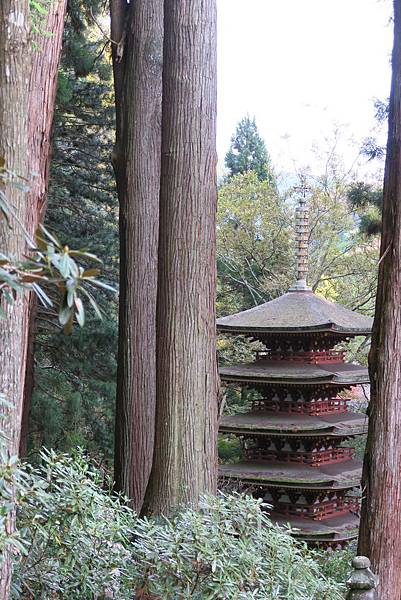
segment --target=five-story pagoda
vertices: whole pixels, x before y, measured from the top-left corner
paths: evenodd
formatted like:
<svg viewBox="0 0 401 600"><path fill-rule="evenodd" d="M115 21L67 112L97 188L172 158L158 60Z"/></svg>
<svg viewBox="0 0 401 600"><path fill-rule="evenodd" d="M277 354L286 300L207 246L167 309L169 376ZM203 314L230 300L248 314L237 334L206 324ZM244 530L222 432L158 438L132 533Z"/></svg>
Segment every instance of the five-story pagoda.
<svg viewBox="0 0 401 600"><path fill-rule="evenodd" d="M221 477L247 485L273 507L271 517L279 523L289 523L297 530L295 535L309 542L337 546L356 536L358 524L358 498L355 492L360 483L362 462L355 460L353 448L343 443L367 431L366 415L348 410L349 399L343 393L354 386L369 382L367 369L344 361L344 351L333 348L357 336L370 334L372 319L323 299L307 287L309 225L306 201L302 197L296 212L297 276L295 285L281 297L246 311L218 319L217 329L227 334L245 336L263 343L265 350L256 353L255 362L220 368L222 382L256 390L260 396L247 414L221 417L219 432L233 434L241 439L244 458L238 464L220 465Z"/></svg>

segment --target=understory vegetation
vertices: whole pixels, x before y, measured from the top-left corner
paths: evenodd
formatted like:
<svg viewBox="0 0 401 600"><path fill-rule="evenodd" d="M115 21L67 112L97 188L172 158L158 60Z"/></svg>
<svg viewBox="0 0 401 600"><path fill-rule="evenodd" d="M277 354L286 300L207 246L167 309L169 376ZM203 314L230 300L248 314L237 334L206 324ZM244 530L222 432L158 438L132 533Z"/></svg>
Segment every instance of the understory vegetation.
<svg viewBox="0 0 401 600"><path fill-rule="evenodd" d="M187 507L168 518L163 517L156 519L138 518L122 497L112 494L110 477L87 460L82 451L77 451L74 457L43 450L40 465L34 468L3 461L0 474L4 492L14 484L17 494L7 505L9 513L16 504L18 529L11 539L4 534L5 514L3 506L0 518L0 551L6 544L13 546L14 570L12 597L25 600L54 598L77 600L77 589L81 600L103 598L131 600L136 592L136 598L175 600L188 598L230 600L238 599L335 600L342 598L345 573L338 566L341 562L339 554L324 557L292 539L286 531L272 524L264 507L252 497L235 494L203 497L197 510Z"/></svg>

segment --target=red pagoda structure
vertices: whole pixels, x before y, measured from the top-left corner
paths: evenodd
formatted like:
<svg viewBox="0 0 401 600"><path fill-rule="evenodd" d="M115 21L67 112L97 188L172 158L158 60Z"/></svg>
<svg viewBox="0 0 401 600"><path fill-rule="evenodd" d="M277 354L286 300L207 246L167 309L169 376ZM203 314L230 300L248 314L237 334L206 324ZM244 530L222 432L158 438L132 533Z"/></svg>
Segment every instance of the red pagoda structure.
<svg viewBox="0 0 401 600"><path fill-rule="evenodd" d="M372 319L330 302L315 294L307 285L309 228L306 201L302 198L296 211L297 263L297 276L295 285L281 297L246 311L218 319L216 328L226 334L243 336L263 343L265 350L257 352L254 363L220 367L221 381L258 391L261 398L253 402L250 413L221 417L219 432L239 436L243 450L243 459L237 464L220 465L220 474L225 479L239 482L272 506L271 518L281 524L290 524L296 536L312 544L337 547L356 536L358 527L359 489L362 463L354 458L354 449L343 443L367 431L367 417L363 414L348 411L349 400L344 392L369 381L367 368L345 362L343 349L335 348L356 336L367 335L371 332Z"/></svg>

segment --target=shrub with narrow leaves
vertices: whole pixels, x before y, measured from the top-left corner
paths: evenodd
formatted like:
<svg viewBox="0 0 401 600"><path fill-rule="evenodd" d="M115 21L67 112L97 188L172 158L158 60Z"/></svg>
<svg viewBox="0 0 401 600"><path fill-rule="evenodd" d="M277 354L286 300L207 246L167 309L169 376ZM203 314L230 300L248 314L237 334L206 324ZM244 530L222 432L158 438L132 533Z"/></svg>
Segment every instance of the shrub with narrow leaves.
<svg viewBox="0 0 401 600"><path fill-rule="evenodd" d="M341 587L321 573L317 560L317 555L292 539L286 531L274 525L262 511L259 502L249 496L220 494L216 497L210 496L203 498L198 510L186 509L170 519L150 520L138 520L135 531L134 554L135 579L141 581L139 597L178 600L190 598L196 600L282 600L338 600L342 598Z"/></svg>
<svg viewBox="0 0 401 600"><path fill-rule="evenodd" d="M42 455L42 466L34 469L12 465L2 471L19 483L16 501L18 516L18 537L8 543L15 555L13 597L22 600L97 600L109 598L116 600L248 600L341 600L343 588L333 578L322 573L322 556L294 541L285 530L273 525L257 500L238 494L203 497L197 510L187 507L168 518L138 519L122 498L112 494L109 480L79 452L75 458L46 451Z"/></svg>
<svg viewBox="0 0 401 600"><path fill-rule="evenodd" d="M79 453L74 460L66 455L57 455L51 451L44 451L42 455L42 466L29 474L34 485L19 509L18 524L20 535L28 546L28 551L20 556L15 565L14 576L14 597L39 599L60 598L67 600L86 600L106 597L131 600L133 583L130 572L132 568L131 538L136 519L135 515L122 499L112 494L109 481Z"/></svg>

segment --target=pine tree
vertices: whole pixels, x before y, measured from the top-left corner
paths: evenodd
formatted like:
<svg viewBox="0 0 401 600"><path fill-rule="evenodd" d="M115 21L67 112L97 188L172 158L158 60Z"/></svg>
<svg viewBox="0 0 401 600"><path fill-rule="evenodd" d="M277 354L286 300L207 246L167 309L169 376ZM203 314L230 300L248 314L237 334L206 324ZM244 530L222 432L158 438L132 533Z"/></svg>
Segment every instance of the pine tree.
<svg viewBox="0 0 401 600"><path fill-rule="evenodd" d="M69 2L64 37L62 62L59 72L52 161L46 218L46 226L63 242L75 248L86 248L103 260L103 277L116 288L118 280L118 207L110 158L113 146L114 113L111 69L107 55L103 56L102 51L105 41L101 39L93 40L93 20L88 8L76 0ZM63 335L54 310L38 306L34 352L34 387L30 417L28 451L30 456L43 445L68 452L79 444L101 459L111 460L113 453L113 434L117 341L117 302L114 294L101 292L93 294L105 317L100 321L88 310L84 329L75 328L70 336ZM98 16L103 3L92 1L92 13Z"/></svg>
<svg viewBox="0 0 401 600"><path fill-rule="evenodd" d="M38 12L37 8L31 5L31 18L36 25L35 44L35 51L33 55L29 86L29 121L28 130L29 158L29 172L37 174L30 179L26 200L31 209L26 227L33 240L39 224L42 224L46 208L50 166L52 130L57 86L57 75L60 58L67 0L55 0L42 9L43 14ZM37 296L30 291L28 301L29 313L28 317L29 321L23 409L22 415L19 451L20 456L26 456L29 425L29 418L34 382L34 341L35 321L37 313ZM46 33L51 31L52 35Z"/></svg>
<svg viewBox="0 0 401 600"><path fill-rule="evenodd" d="M217 482L217 391L218 383L215 344L215 234L216 192L215 135L216 99L216 0L194 0L190 2L165 0L162 142L159 265L157 316L157 393L155 447L152 470L146 500L146 510L151 513L168 513L182 503L196 504L201 494L215 491Z"/></svg>
<svg viewBox="0 0 401 600"><path fill-rule="evenodd" d="M5 199L14 210L10 223L5 217L3 203L0 212L0 252L15 261L21 261L27 250L26 238L20 224L28 222L29 209L21 182L28 181L28 105L29 99L27 82L29 78L31 59L29 32L29 0L3 0L0 5L0 199ZM2 314L0 321L0 395L3 401L0 407L0 429L7 456L12 456L17 453L19 442L21 417L23 401L23 390L27 344L28 314L25 294L20 293L12 305L4 300L4 294L0 293L0 299ZM7 600L10 588L12 563L10 551L6 551L0 562L0 598ZM7 526L11 534L13 529L13 517Z"/></svg>
<svg viewBox="0 0 401 600"><path fill-rule="evenodd" d="M401 414L399 408L401 393L401 311L401 174L400 170L401 154L401 0L394 0L394 41L392 57L392 79L389 112L388 137L384 181L382 220L382 233L375 315L372 333L372 345L369 357L369 366L371 385L371 400L369 408L369 424L367 446L364 459L363 480L363 499L358 552L370 557L375 572L379 578L379 594L381 598L398 600L401 596L401 524L399 515L401 495Z"/></svg>
<svg viewBox="0 0 401 600"><path fill-rule="evenodd" d="M271 184L275 184L275 177L271 165L271 161L264 142L259 133L256 125L255 118L251 119L250 117L246 116L238 123L235 134L231 137L231 144L225 158L225 163L230 172L230 177L240 173L242 174L254 170L261 181L268 180Z"/></svg>
<svg viewBox="0 0 401 600"><path fill-rule="evenodd" d="M355 182L350 187L347 193L347 198L351 208L357 212L359 216L359 228L362 233L370 236L379 234L381 231L381 215L383 200L383 191L375 187L371 184L363 182Z"/></svg>
<svg viewBox="0 0 401 600"><path fill-rule="evenodd" d="M127 11L123 61L114 52L113 59L115 79L117 118L116 144L113 157L120 207L120 283L118 360L115 447L115 474L116 488L127 495L137 511L141 509L152 465L156 398L156 316L160 178L163 30L163 0L136 0ZM111 3L112 34L119 41L124 35L118 26L122 3L118 0ZM120 76L124 82L120 86Z"/></svg>

